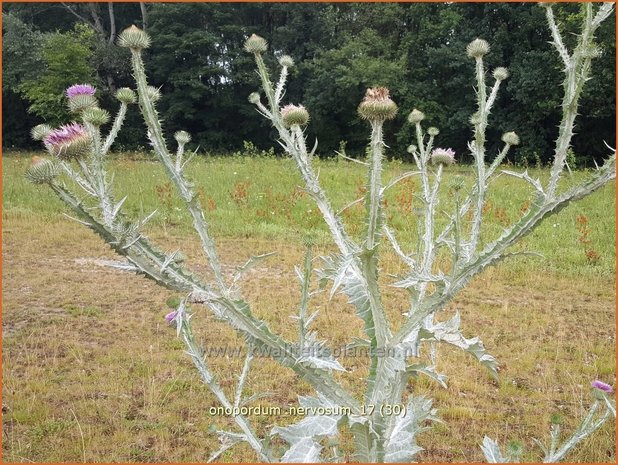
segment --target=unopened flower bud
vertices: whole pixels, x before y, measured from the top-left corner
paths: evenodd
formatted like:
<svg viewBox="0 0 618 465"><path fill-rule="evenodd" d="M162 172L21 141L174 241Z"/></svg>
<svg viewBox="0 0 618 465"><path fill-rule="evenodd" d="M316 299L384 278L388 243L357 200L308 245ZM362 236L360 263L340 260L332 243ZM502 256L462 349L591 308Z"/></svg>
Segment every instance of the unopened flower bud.
<svg viewBox="0 0 618 465"><path fill-rule="evenodd" d="M160 90L159 89L152 86L148 86L147 89L147 98L153 103L155 103L160 100L161 96Z"/></svg>
<svg viewBox="0 0 618 465"><path fill-rule="evenodd" d="M288 55L283 55L279 60L280 65L283 67L287 67L289 68L294 66L294 60Z"/></svg>
<svg viewBox="0 0 618 465"><path fill-rule="evenodd" d="M420 111L417 109L413 109L413 111L409 114L408 119L408 121L412 124L416 124L421 122L425 117L424 113Z"/></svg>
<svg viewBox="0 0 618 465"><path fill-rule="evenodd" d="M477 126L481 121L480 114L477 112L476 112L470 116L469 121L473 126Z"/></svg>
<svg viewBox="0 0 618 465"><path fill-rule="evenodd" d="M468 45L466 49L467 55L472 58L481 58L489 52L490 48L489 43L482 39L477 38Z"/></svg>
<svg viewBox="0 0 618 465"><path fill-rule="evenodd" d="M30 133L33 140L40 141L44 139L52 130L52 129L49 125L45 124L39 124L31 129L31 133Z"/></svg>
<svg viewBox="0 0 618 465"><path fill-rule="evenodd" d="M433 164L441 164L446 166L451 165L455 163L455 154L454 150L450 149L436 148L431 152L430 159Z"/></svg>
<svg viewBox="0 0 618 465"><path fill-rule="evenodd" d="M285 106L281 109L281 114L285 127L291 127L295 125L302 126L307 124L309 120L309 113L303 105L294 105L290 104Z"/></svg>
<svg viewBox="0 0 618 465"><path fill-rule="evenodd" d="M407 147L407 152L411 154L415 153L417 150L417 146L412 144Z"/></svg>
<svg viewBox="0 0 618 465"><path fill-rule="evenodd" d="M390 98L388 89L384 87L368 88L365 95L365 96L358 108L358 112L362 118L372 121L382 121L389 120L394 118L398 110L397 106Z"/></svg>
<svg viewBox="0 0 618 465"><path fill-rule="evenodd" d="M59 165L52 160L36 156L33 156L31 165L25 173L25 177L34 184L45 184L49 183L59 174L60 170Z"/></svg>
<svg viewBox="0 0 618 465"><path fill-rule="evenodd" d="M118 46L126 48L130 48L131 50L138 51L145 49L149 47L151 43L150 36L146 32L134 25L126 29L119 34L118 39Z"/></svg>
<svg viewBox="0 0 618 465"><path fill-rule="evenodd" d="M135 103L137 100L135 92L132 89L124 87L126 88L120 88L116 93L116 97L119 101L128 105L131 104Z"/></svg>
<svg viewBox="0 0 618 465"><path fill-rule="evenodd" d="M509 73L507 68L503 67L496 67L493 72L493 76L497 81L501 81L505 80L509 77Z"/></svg>
<svg viewBox="0 0 618 465"><path fill-rule="evenodd" d="M250 103L255 104L257 105L260 101L260 94L256 92L254 92L249 95L248 99Z"/></svg>
<svg viewBox="0 0 618 465"><path fill-rule="evenodd" d="M182 131L177 131L174 135L175 140L180 144L184 145L185 144L189 143L191 141L191 137L189 133L185 131L181 130Z"/></svg>
<svg viewBox="0 0 618 465"><path fill-rule="evenodd" d="M253 33L246 41L244 45L245 50L250 53L259 54L267 51L268 46L267 41L263 38Z"/></svg>
<svg viewBox="0 0 618 465"><path fill-rule="evenodd" d="M429 135L434 137L438 135L440 131L439 130L438 128L434 127L429 127L427 130L427 132Z"/></svg>
<svg viewBox="0 0 618 465"><path fill-rule="evenodd" d="M91 124L96 127L99 127L105 124L109 121L110 117L109 113L105 110L97 107L94 107L86 109L82 112L82 117L83 121Z"/></svg>
<svg viewBox="0 0 618 465"><path fill-rule="evenodd" d="M519 136L514 132L508 132L502 135L502 141L506 144L514 146L519 145L520 141Z"/></svg>

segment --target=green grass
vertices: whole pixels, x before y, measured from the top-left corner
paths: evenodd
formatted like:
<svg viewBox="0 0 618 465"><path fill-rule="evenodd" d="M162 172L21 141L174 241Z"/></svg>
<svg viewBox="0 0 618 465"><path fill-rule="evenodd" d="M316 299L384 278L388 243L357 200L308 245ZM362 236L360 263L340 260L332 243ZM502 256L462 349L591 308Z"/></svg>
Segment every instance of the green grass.
<svg viewBox="0 0 618 465"><path fill-rule="evenodd" d="M290 159L199 157L187 172L194 181L214 237L246 237L294 241L299 243L308 235L320 244L330 244L330 238L317 208L300 187L301 181ZM612 276L615 272L615 183L592 195L549 219L519 245L517 251L529 251L541 254L545 259L517 258L515 269L522 271L534 268L575 275L579 274ZM150 224L150 230L162 229L167 233L184 236L192 232L190 219L159 164L144 160L139 161L115 159L109 169L115 174L117 199L128 196L124 206L129 217L138 218L157 210L157 214ZM22 176L29 162L28 154L3 158L3 209L5 218L34 218L52 221L64 220L64 207L46 188L31 185ZM493 182L487 200L483 239L490 242L500 234L503 225L518 218L531 197L530 187L521 180L504 175ZM413 194L419 194L419 179L411 178L391 188L386 197L388 219L406 250L413 250L418 243L419 218L416 213L422 204ZM317 161L316 168L320 173L320 179L337 210L363 195L365 183L364 167L349 162ZM448 193L454 176L465 179L464 191L471 186L472 173L469 167L457 167L446 172L439 210L450 213L454 209L454 196ZM342 213L351 235L358 236L363 232L363 207L358 204ZM594 263L587 259L577 222L578 215L585 215L588 221L590 246L600 257ZM411 166L394 161L387 164L384 174L385 181L415 168ZM563 188L591 174L580 171L563 179ZM542 179L548 176L547 170L533 170L529 173ZM437 227L443 226L448 218L443 214L437 219Z"/></svg>
<svg viewBox="0 0 618 465"><path fill-rule="evenodd" d="M23 178L31 153L3 157L3 461L204 462L219 445L213 430L235 428L228 418L208 416L208 409L219 405L199 380L181 342L162 319L180 297L143 278L102 267L99 261L115 259L109 248L83 226L65 217L63 205L45 188L33 186ZM541 457L531 438L547 439L552 416L561 416L565 434L572 431L590 403L589 382L594 379L615 383L615 187L613 183L583 201L570 206L538 228L517 250L539 251L545 258L517 257L484 272L449 305L441 319L459 310L466 338L478 335L500 363L500 380L496 383L466 354L441 348L438 369L450 377L448 390L423 377L409 388L433 398L444 422L419 436L422 462L482 461L478 445L487 434L505 445L513 440L525 445L524 461L538 461ZM189 169L228 273L252 255L274 251L278 253L254 269L240 285L255 314L288 340L295 340L295 327L289 318L296 310L299 292L293 269L303 258L303 239L309 236L317 242L316 254L333 250L326 229L310 200L296 187L301 183L290 160L269 158L198 158ZM189 267L202 274L207 268L185 211L168 187L161 168L145 156L138 160L113 159L110 166L115 173L118 199L127 194L127 215L137 217L159 210L146 232L166 250L183 249ZM270 360L262 359L251 368L247 393L267 392L271 395L253 404L286 408L297 404L297 396L312 393L308 385ZM362 326L345 299L318 295L311 302L320 312L314 327L335 348L362 336ZM531 193L523 182L503 175L495 181L487 203L486 241L499 234L501 221L515 219ZM387 214L406 250L413 250L417 237L418 180L400 183L387 194ZM319 162L320 178L338 209L362 195L364 169L355 163ZM598 434L584 442L568 459L581 462L615 462L615 427L608 423ZM207 346L240 346L242 339L198 307L194 321L198 338ZM404 269L393 253L386 253L382 262L385 305L392 321L400 321L406 304L405 294L386 285ZM225 391L231 396L243 359L219 357L209 360ZM359 357L340 361L350 372L336 376L360 398L368 361ZM447 192L452 176L463 176L468 184L472 181L468 167L458 167L446 173L441 208L448 211L455 199ZM363 209L354 206L342 215L349 230L358 238L362 232ZM579 215L587 215L588 245L600 255L596 264L587 260L577 221ZM294 420L284 415L280 418L259 416L250 419L261 433ZM226 461L255 461L252 450L239 445L221 457ZM391 161L385 168L385 180L413 167ZM547 177L547 170L531 171L534 176ZM349 438L344 438L344 452L350 453ZM577 172L574 179L581 179L590 173ZM572 181L566 176L562 188Z"/></svg>

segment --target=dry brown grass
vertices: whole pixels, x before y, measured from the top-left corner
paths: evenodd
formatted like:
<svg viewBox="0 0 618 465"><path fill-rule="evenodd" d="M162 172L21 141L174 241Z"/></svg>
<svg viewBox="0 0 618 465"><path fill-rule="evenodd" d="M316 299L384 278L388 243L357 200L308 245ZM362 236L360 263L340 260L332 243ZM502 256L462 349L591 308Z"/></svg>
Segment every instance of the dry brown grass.
<svg viewBox="0 0 618 465"><path fill-rule="evenodd" d="M203 462L218 445L213 429L234 428L229 419L208 416L208 408L218 403L200 382L173 331L163 321L166 299L173 295L144 278L106 268L100 261L116 258L93 234L69 220L46 222L30 218L5 218L3 240L3 461ZM615 373L614 288L612 279L513 273L507 266L485 272L446 311L460 310L466 336L479 335L501 364L500 382L495 382L470 357L446 348L440 350L439 369L450 377L447 391L428 379L418 379L412 389L432 396L444 422L420 436L420 461L439 462L482 461L479 444L487 433L503 444L516 439L535 452L532 436L547 440L551 415L559 414L564 418L563 429L570 432L590 402L590 381L597 378L612 382ZM274 251L278 253L247 276L243 292L256 313L287 338L294 339L294 326L289 322L299 295L292 268L302 260L302 248L290 244L266 240L229 239L219 242L224 263L240 266L250 254ZM312 391L291 372L261 358L249 376L248 391L273 393L257 403L285 408L295 405L297 395ZM338 298L329 303L322 295L313 302L322 309L315 328L337 348L361 333L361 326L351 307ZM568 458L573 461L615 462L615 428L610 423ZM202 341L209 346L240 345L240 338L199 308L195 320ZM243 359L220 357L211 362L225 389L232 393ZM182 246L193 268L206 272L199 246L193 239L167 236L166 247ZM345 358L342 363L354 372L341 375L342 382L360 394L367 363L359 358ZM390 288L384 297L394 320L404 308L403 295ZM240 446L223 456L222 460L255 461L252 451ZM261 432L293 419L262 416L253 418ZM385 260L385 272L397 272L398 263L393 258ZM539 460L533 451L523 458Z"/></svg>

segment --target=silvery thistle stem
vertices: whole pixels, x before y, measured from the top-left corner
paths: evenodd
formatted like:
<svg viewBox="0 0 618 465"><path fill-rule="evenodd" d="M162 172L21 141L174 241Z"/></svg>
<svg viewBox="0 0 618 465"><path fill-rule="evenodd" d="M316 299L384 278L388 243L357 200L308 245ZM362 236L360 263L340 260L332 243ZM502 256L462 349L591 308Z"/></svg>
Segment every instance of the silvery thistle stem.
<svg viewBox="0 0 618 465"><path fill-rule="evenodd" d="M103 156L108 153L116 138L124 122L128 106L128 105L122 101L120 107L110 130L101 150Z"/></svg>
<svg viewBox="0 0 618 465"><path fill-rule="evenodd" d="M555 195L558 181L566 163L567 152L570 146L578 109L578 103L584 84L589 78L591 67L591 61L598 53L593 43L594 35L598 27L611 13L613 9L613 4L608 2L601 6L593 18L593 3L582 4L585 16L582 23L582 31L578 38L578 43L571 56L563 43L559 29L555 22L551 5L545 5L547 20L551 30L553 39L553 44L559 53L565 65L565 79L563 83L564 95L562 102L563 118L559 127L559 133L554 154L554 159L550 173L550 179L546 191L547 195L551 200Z"/></svg>
<svg viewBox="0 0 618 465"><path fill-rule="evenodd" d="M234 406L238 407L238 401L233 405L228 399L224 392L215 379L208 367L202 351L196 343L193 333L190 320L191 316L187 314L186 309L183 308L177 312L175 320L176 324L180 326L179 331L187 349L188 353L201 376L203 381L225 409L233 409ZM264 462L277 462L270 455L264 446L262 442L256 435L246 419L243 415L238 414L233 416L234 420L244 433L246 440L257 453L260 459ZM244 367L242 373L246 376Z"/></svg>
<svg viewBox="0 0 618 465"><path fill-rule="evenodd" d="M487 109L485 75L482 57L486 52L483 48L486 43L480 39L476 39L469 47L469 55L475 58L476 66L477 88L477 102L478 106L475 124L474 138L474 142L470 145L475 162L476 174L476 203L474 211L470 236L469 253L471 257L477 247L480 236L480 231L483 213L483 207L485 199L486 184L485 169L485 132L487 125ZM478 46L476 50L471 46L475 44Z"/></svg>
<svg viewBox="0 0 618 465"><path fill-rule="evenodd" d="M208 227L195 195L190 188L182 173L177 170L167 149L159 119L153 103L148 96L148 86L141 54L141 50L132 48L131 50L133 71L137 86L140 107L149 131L149 136L155 152L165 168L170 178L175 185L181 197L184 201L192 218L194 227L200 238L204 252L208 259L209 264L213 272L220 291L227 295L228 289L224 280L217 252L213 241L208 232Z"/></svg>

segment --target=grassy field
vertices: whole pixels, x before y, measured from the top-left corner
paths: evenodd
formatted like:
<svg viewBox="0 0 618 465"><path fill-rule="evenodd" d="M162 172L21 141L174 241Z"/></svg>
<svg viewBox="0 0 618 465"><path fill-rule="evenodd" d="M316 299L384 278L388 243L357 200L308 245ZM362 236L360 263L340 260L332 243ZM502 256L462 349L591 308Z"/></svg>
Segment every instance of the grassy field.
<svg viewBox="0 0 618 465"><path fill-rule="evenodd" d="M63 215L63 206L48 189L30 185L22 178L33 154L15 154L3 157L3 462L57 461L154 462L203 462L218 446L214 430L234 428L230 419L208 415L208 408L219 405L198 378L178 339L162 319L175 295L145 279L107 268L104 261L115 259L109 248L82 226ZM504 445L515 440L526 446L525 461L541 459L532 437L548 442L551 419L560 418L564 432L571 432L590 404L590 382L595 379L615 383L615 184L611 185L546 221L517 248L541 253L544 258L518 257L482 274L449 306L440 319L460 310L466 337L478 335L500 363L500 381L494 381L471 358L448 348L440 349L439 370L449 376L448 390L421 378L409 388L433 397L443 422L419 436L420 462L481 462L480 441L488 434ZM228 272L256 253L277 252L246 277L242 291L257 315L290 340L296 330L290 319L300 295L292 267L302 261L304 239L311 236L319 254L333 250L318 212L299 186L300 181L290 160L267 158L214 158L197 158L190 171ZM150 237L168 251L181 247L192 270L206 273L205 261L188 219L160 167L147 158L113 160L118 198L127 195L126 212L137 217L159 210L147 231ZM261 359L251 371L247 391L271 393L256 404L286 408L296 405L297 395L312 393L307 385L269 360ZM497 179L486 205L487 223L483 238L488 242L528 207L529 193L524 182L504 176ZM312 305L322 310L314 326L336 348L363 334L361 324L345 300L318 295ZM417 243L418 180L408 180L389 190L386 213L408 251ZM320 162L320 178L338 209L364 194L363 168L354 163ZM609 424L570 455L569 461L615 463L615 427ZM198 308L194 321L204 345L215 347L242 345L238 336ZM217 357L210 361L231 396L244 357ZM340 375L341 382L360 394L368 360L344 357L342 364L352 371ZM401 320L406 295L387 286L384 297L392 321ZM462 166L448 172L440 207L448 211L454 199L447 191L452 178L459 175L470 185L470 172ZM363 207L352 207L343 213L346 224L353 235L362 233ZM294 421L295 417L253 416L259 432ZM396 257L386 251L381 273L385 284L392 281L386 275L404 271ZM227 461L255 461L251 449L238 445L221 458ZM398 162L388 163L385 180L412 168ZM546 170L532 173L544 178ZM587 175L578 171L576 180ZM574 180L566 177L564 187Z"/></svg>

